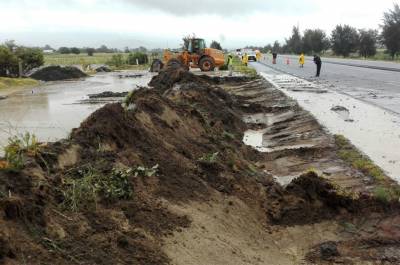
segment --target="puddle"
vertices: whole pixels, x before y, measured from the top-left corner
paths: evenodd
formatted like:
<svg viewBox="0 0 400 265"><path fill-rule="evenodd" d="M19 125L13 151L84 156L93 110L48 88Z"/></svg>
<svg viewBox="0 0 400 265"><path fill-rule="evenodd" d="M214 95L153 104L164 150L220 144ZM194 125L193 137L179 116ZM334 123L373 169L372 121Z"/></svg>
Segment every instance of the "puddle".
<svg viewBox="0 0 400 265"><path fill-rule="evenodd" d="M245 123L258 124L263 124L267 126L273 125L275 123L284 121L289 119L293 117L294 113L293 111L289 111L277 114L273 113L260 113L248 115L243 116L243 120Z"/></svg>
<svg viewBox="0 0 400 265"><path fill-rule="evenodd" d="M15 90L1 91L1 94L7 93L8 98L0 101L0 145L4 146L10 136L26 132L27 131L35 134L40 141L53 141L67 137L71 129L79 126L81 122L93 112L111 100L89 100L88 94L100 93L105 91L120 92L129 91L135 89L139 86L146 86L154 74L142 71L124 71L122 72L99 73L91 77L74 81L68 81L48 82L32 88ZM131 78L120 78L121 73L123 75L142 75L141 77Z"/></svg>
<svg viewBox="0 0 400 265"><path fill-rule="evenodd" d="M265 143L264 134L266 133L267 129L262 129L264 130L248 130L244 132L243 142L247 145L254 147L257 150L261 152L270 152L288 150L292 150L304 148L311 148L315 147L315 144L304 144L288 145L284 145L276 147L268 147L268 143Z"/></svg>
<svg viewBox="0 0 400 265"><path fill-rule="evenodd" d="M284 187L291 183L293 180L299 177L299 175L295 176L274 176L274 180L280 184L280 185Z"/></svg>
<svg viewBox="0 0 400 265"><path fill-rule="evenodd" d="M344 120L344 121L349 122L354 122L354 120L350 118L350 111L346 108L342 106L335 106L331 108L332 111L338 114L338 116Z"/></svg>
<svg viewBox="0 0 400 265"><path fill-rule="evenodd" d="M257 150L261 152L268 152L272 150L268 148L263 146L263 135L265 134L266 130L266 129L262 130L248 130L244 132L243 142L247 145L254 147Z"/></svg>

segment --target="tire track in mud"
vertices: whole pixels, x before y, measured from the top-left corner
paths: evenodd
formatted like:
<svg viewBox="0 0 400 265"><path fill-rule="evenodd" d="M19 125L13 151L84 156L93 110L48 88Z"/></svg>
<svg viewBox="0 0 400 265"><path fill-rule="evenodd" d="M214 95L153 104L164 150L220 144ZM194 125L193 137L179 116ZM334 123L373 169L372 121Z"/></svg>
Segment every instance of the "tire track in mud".
<svg viewBox="0 0 400 265"><path fill-rule="evenodd" d="M393 113L380 108L347 95L330 90L323 85L314 83L285 73L276 71L264 67L265 71L260 73L263 77L280 90L290 97L298 101L301 106L307 110L324 126L333 134L342 134L347 138L360 150L368 156L392 178L398 182L400 179L400 155L397 151L400 147L400 117ZM344 108L349 111L344 115L333 110L338 108L336 107Z"/></svg>

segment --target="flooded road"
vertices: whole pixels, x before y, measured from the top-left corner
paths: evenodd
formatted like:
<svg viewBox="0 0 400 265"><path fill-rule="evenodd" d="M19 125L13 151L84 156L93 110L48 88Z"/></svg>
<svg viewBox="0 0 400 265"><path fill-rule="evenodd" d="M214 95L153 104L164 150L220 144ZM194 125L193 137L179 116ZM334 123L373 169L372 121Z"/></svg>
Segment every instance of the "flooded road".
<svg viewBox="0 0 400 265"><path fill-rule="evenodd" d="M67 137L72 128L78 127L82 121L94 111L104 105L105 103L88 104L80 101L88 99L88 94L93 94L108 91L119 92L130 91L140 86L146 86L153 75L147 72L128 71L125 72L100 73L84 79L72 81L68 81L48 82L32 88L24 88L16 90L1 90L0 95L8 94L8 98L0 101L0 145L4 146L7 142L8 137L18 134L26 132L34 133L40 141L53 141L58 139ZM142 77L120 77L121 74L124 75L144 74Z"/></svg>

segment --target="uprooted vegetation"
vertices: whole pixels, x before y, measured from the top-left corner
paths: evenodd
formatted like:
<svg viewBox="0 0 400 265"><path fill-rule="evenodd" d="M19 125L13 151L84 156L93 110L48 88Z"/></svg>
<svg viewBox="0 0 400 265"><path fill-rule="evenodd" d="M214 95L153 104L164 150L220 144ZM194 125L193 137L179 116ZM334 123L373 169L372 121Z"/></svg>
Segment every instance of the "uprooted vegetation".
<svg viewBox="0 0 400 265"><path fill-rule="evenodd" d="M108 104L91 115L66 140L40 145L29 136L24 140L10 142L23 162L17 170L1 170L0 175L0 261L11 264L246 264L298 264L299 259L308 264L306 258L318 264L327 261L319 254L317 245L333 239L339 242L337 257L351 259L355 249L348 245L355 237L347 238L335 230L338 222L355 223L372 215L387 222L398 215L397 203L377 200L369 194L351 194L312 171L302 175L284 187L278 184L271 173L277 173L269 165L278 160L282 168L284 158L292 155L297 158L324 157L330 149L317 149L281 150L268 154L262 154L242 143L243 134L251 125L244 123L243 114L256 111L275 113L280 117L289 110L297 114L300 110L280 94L272 90L264 80L244 77L218 78L196 76L180 69L168 69L154 78L150 84L153 88L142 88L130 94L123 103ZM322 131L315 132L318 128L316 122L303 113L296 118L301 118L307 134L321 137ZM292 116L286 121L278 120L270 133L281 133L287 123L297 121ZM393 235L381 235L385 240L396 239L396 226L386 225ZM232 90L259 89L250 96L238 95ZM293 138L273 135L277 144L288 144ZM358 260L371 260L367 254L357 254ZM260 104L261 95L273 105L267 106ZM288 243L297 253L287 253ZM321 231L320 235L310 235L310 231ZM360 233L356 239L367 237ZM391 243L390 248L396 248L397 244ZM384 251L375 247L377 253ZM249 102L255 98L259 102Z"/></svg>

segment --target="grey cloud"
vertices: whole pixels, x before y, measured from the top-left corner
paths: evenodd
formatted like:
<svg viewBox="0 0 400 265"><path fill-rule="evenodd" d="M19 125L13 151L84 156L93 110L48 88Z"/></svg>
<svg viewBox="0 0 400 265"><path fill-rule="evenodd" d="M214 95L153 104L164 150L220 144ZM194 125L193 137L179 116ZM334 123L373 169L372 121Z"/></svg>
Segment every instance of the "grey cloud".
<svg viewBox="0 0 400 265"><path fill-rule="evenodd" d="M258 11L261 12L278 12L284 14L300 15L309 12L313 10L313 5L312 0L278 0L280 1L272 0L196 0L128 0L118 0L127 3L133 6L148 9L158 10L167 13L180 16L197 15L202 15L206 14L215 15L227 16L245 14L250 14Z"/></svg>

